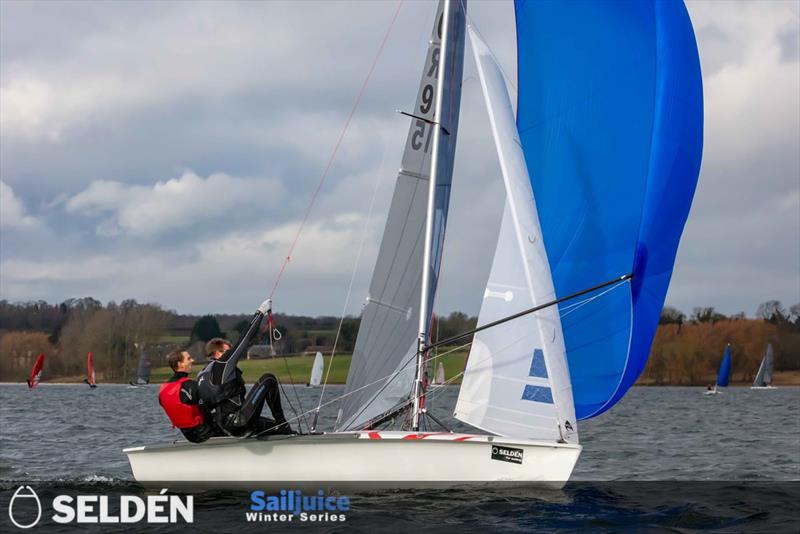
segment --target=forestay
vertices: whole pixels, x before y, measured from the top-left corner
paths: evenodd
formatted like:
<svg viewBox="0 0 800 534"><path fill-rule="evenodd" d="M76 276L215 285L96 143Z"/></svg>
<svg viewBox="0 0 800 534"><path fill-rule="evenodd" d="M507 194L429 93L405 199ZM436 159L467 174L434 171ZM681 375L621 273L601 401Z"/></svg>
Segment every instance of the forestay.
<svg viewBox="0 0 800 534"><path fill-rule="evenodd" d="M444 87L440 122L443 129L439 146L433 241L429 268L431 283L427 305L429 316L437 282L448 209L460 103L465 24L465 1L450 3L447 58L440 58L443 2L439 3L415 107L409 113L413 115L387 221L372 278L348 375L345 395L337 419L336 430L358 429L372 419L408 401L415 375L414 356L417 350L426 219L435 111L434 106L438 83L440 59L445 59Z"/></svg>
<svg viewBox="0 0 800 534"><path fill-rule="evenodd" d="M478 333L474 337L454 414L458 419L483 430L506 436L577 442L577 429L558 309L553 306ZM506 201L499 238L478 321L479 326L556 299L528 173L518 136L514 112L501 71L487 47L474 31L470 30L470 38L488 111L506 190Z"/></svg>
<svg viewBox="0 0 800 534"><path fill-rule="evenodd" d="M557 298L633 273L633 280L561 305L562 323L577 417L582 419L598 415L616 404L644 369L673 269L678 243L691 205L700 166L703 132L702 80L694 32L685 6L679 1L578 0L569 2L516 1L516 14L519 88L517 125L529 170Z"/></svg>

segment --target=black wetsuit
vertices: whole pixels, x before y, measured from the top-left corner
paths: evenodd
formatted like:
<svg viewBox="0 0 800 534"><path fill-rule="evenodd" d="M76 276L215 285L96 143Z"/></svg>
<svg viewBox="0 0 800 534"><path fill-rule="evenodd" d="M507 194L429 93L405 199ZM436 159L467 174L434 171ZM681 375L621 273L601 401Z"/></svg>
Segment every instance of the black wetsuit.
<svg viewBox="0 0 800 534"><path fill-rule="evenodd" d="M208 418L206 416L206 420L200 425L193 427L180 429L188 441L196 443L204 442L212 437L227 435L223 431ZM186 380L181 386L179 393L181 403L189 405L195 405L199 403L200 397L197 384L194 380ZM174 382L184 377L188 377L188 373L184 372L177 372L166 382Z"/></svg>
<svg viewBox="0 0 800 534"><path fill-rule="evenodd" d="M286 419L282 409L278 381L274 374L268 373L261 376L247 393L241 371L237 367L235 378L230 382L235 385L223 387L232 391L232 396L222 402L219 406L224 428L233 435L239 435L249 432L260 433L271 429L277 432L280 424L282 430L286 425ZM223 365L217 365L212 366L212 379L217 383L221 380ZM260 415L265 403L269 407L274 419L270 419ZM217 361L224 362L230 351L220 357Z"/></svg>
<svg viewBox="0 0 800 534"><path fill-rule="evenodd" d="M208 411L207 415L214 420L232 435L238 436L250 433L259 433L270 431L277 433L286 433L291 431L282 409L278 381L274 374L266 373L259 378L248 393L241 372L238 367L233 370L233 375L226 383L222 382L226 362L235 356L240 357L252 343L257 329L251 327L234 347L227 351L217 359L210 362L202 372L209 372L212 383L221 384L219 396L223 399L215 406L206 404L205 409L218 410L218 413ZM274 420L260 415L265 403L271 410Z"/></svg>

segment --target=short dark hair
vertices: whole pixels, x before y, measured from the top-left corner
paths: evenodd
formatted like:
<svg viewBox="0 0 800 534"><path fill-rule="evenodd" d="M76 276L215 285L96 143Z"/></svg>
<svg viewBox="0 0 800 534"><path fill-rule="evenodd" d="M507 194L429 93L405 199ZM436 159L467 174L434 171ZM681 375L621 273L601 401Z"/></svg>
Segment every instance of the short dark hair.
<svg viewBox="0 0 800 534"><path fill-rule="evenodd" d="M209 356L218 350L222 351L226 350L224 346L233 346L227 339L217 337L212 339L207 342L205 347L206 351L206 355Z"/></svg>
<svg viewBox="0 0 800 534"><path fill-rule="evenodd" d="M177 372L177 368L179 364L183 359L183 354L188 350L181 348L179 348L174 350L167 355L167 362L170 367L173 371Z"/></svg>

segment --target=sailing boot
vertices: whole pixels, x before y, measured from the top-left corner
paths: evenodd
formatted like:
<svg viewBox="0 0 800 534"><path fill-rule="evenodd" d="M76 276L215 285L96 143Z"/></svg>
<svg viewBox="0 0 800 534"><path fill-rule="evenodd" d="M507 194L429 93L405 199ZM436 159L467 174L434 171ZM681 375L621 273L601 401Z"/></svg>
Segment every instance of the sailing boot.
<svg viewBox="0 0 800 534"><path fill-rule="evenodd" d="M284 419L281 421L276 421L276 425L271 432L272 434L289 435L293 435L298 434L291 427L287 421Z"/></svg>

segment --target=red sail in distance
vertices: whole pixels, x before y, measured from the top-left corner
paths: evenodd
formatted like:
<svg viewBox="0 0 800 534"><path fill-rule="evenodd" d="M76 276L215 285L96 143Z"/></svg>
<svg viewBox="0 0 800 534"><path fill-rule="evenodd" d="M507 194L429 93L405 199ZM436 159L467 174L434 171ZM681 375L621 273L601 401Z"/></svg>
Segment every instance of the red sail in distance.
<svg viewBox="0 0 800 534"><path fill-rule="evenodd" d="M37 358L32 369L30 377L27 381L29 388L32 389L38 385L40 381L45 358L44 353L40 353Z"/></svg>
<svg viewBox="0 0 800 534"><path fill-rule="evenodd" d="M87 360L88 376L88 384L91 386L95 386L95 372L93 364L93 360L92 353L88 352Z"/></svg>

